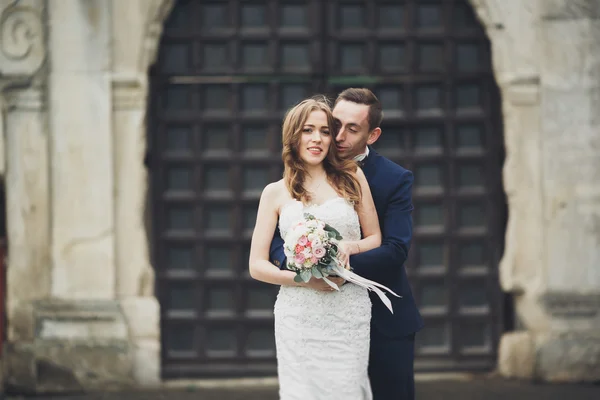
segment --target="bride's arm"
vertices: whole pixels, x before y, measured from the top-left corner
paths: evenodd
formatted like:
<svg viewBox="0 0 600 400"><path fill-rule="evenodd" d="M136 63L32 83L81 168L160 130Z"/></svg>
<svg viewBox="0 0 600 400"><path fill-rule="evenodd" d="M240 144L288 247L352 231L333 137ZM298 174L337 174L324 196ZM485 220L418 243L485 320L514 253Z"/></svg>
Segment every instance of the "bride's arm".
<svg viewBox="0 0 600 400"><path fill-rule="evenodd" d="M269 254L270 244L277 225L278 217L278 195L279 191L276 182L266 186L262 193L260 200L254 229L251 244L249 260L249 272L252 278L271 284L300 286L299 283L294 282L295 273L288 270L281 270L269 261Z"/></svg>
<svg viewBox="0 0 600 400"><path fill-rule="evenodd" d="M269 261L270 244L278 221L279 196L282 188L278 188L279 182L268 185L263 191L260 201L254 230L251 245L249 261L249 271L252 278L264 282L277 285L299 286L321 291L330 291L330 286L323 280L312 277L308 282L294 282L295 272L280 269ZM330 280L339 285L343 283L343 278L331 277Z"/></svg>
<svg viewBox="0 0 600 400"><path fill-rule="evenodd" d="M379 221L369 185L362 169L358 168L356 176L360 184L362 193L361 198L357 211L363 235L363 239L356 241L342 241L342 250L348 256L364 252L379 247L381 244L382 236L379 224Z"/></svg>

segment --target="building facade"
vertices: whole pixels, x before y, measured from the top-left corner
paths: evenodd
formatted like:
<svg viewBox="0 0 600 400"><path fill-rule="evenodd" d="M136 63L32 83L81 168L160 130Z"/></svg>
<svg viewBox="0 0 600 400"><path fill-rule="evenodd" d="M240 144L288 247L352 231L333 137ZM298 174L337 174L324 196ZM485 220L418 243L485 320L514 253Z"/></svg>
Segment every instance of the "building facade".
<svg viewBox="0 0 600 400"><path fill-rule="evenodd" d="M299 99L317 92L333 95L348 86L369 86L379 95L385 110L384 132L375 150L414 171L415 237L407 267L427 327L418 335L416 368L420 371L484 371L497 368L504 376L552 381L592 381L600 379L600 141L598 109L600 96L600 0L542 0L336 1L146 0L0 0L0 87L2 91L2 156L8 238L6 336L2 358L5 384L16 390L35 392L158 385L165 379L275 375L271 309L277 289L250 281L245 265L258 197L265 184L281 176L279 126L285 109Z"/></svg>

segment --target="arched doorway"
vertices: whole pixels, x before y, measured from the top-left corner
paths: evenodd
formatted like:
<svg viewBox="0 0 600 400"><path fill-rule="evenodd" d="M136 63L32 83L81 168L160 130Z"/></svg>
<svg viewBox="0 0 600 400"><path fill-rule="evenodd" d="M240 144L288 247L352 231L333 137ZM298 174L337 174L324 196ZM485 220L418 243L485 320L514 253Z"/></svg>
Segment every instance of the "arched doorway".
<svg viewBox="0 0 600 400"><path fill-rule="evenodd" d="M499 335L502 328L502 299L497 276L504 232L504 197L501 186L502 140L499 97L491 68L489 43L466 0L340 0L325 2L317 0L207 1L178 0L167 21L158 60L151 73L152 96L149 112L149 135L152 184L153 261L157 274L157 293L161 306L163 377L248 375L270 375L276 373L272 332L272 306L278 289L252 281L247 272L248 250L258 199L264 185L281 177L279 130L284 110L298 100L314 93L335 94L348 86L367 86L376 91L385 109L384 132L375 149L414 172L415 232L407 269L427 327L418 335L417 370L482 370L494 367Z"/></svg>

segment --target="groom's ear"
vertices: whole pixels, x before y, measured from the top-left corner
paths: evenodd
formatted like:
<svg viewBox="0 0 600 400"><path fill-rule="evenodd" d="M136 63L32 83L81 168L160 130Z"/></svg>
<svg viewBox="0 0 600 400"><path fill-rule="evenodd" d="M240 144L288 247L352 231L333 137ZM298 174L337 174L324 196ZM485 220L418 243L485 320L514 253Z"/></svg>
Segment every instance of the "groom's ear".
<svg viewBox="0 0 600 400"><path fill-rule="evenodd" d="M370 132L367 142L368 145L371 145L376 142L379 138L382 132L380 127L377 127Z"/></svg>

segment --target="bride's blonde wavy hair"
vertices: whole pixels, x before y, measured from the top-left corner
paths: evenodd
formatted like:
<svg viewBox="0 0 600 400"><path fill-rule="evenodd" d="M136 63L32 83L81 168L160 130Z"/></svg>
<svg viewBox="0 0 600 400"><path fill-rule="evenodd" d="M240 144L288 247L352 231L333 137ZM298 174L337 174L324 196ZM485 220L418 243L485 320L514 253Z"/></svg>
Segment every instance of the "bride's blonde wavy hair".
<svg viewBox="0 0 600 400"><path fill-rule="evenodd" d="M356 207L361 201L361 191L360 184L354 174L357 169L357 163L353 160L344 160L340 158L334 141L336 126L328 100L323 96L316 96L305 100L288 110L283 121L282 136L283 147L282 152L282 158L284 165L284 181L292 197L306 204L310 203L311 196L304 186L307 173L305 165L299 154L299 150L303 128L311 112L316 111L323 111L326 115L332 138L328 153L323 163L328 181L340 196L352 202Z"/></svg>

